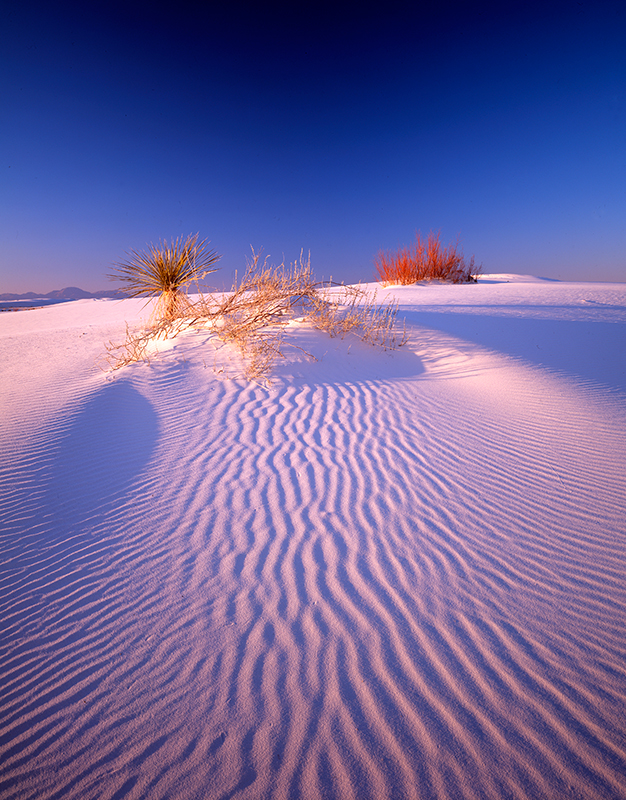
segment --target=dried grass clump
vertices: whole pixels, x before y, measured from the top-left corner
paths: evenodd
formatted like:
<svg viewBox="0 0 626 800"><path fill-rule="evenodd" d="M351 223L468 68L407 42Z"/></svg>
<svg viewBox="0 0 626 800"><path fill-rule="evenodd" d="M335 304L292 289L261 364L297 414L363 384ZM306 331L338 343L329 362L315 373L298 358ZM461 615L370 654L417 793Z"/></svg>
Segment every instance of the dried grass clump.
<svg viewBox="0 0 626 800"><path fill-rule="evenodd" d="M268 265L268 260L253 251L242 280L236 277L230 293L199 294L199 299L180 308L176 316L163 316L147 329L135 334L128 333L125 344L108 347L110 366L115 369L140 360L149 360L150 346L155 339L172 337L186 329L208 330L217 339L236 348L243 359L245 378L252 380L266 378L277 359L283 358L286 346L298 347L286 336L286 326L295 320L324 331L332 337L355 333L363 340L387 349L400 347L407 341L406 330L398 331L396 325L398 303L376 304L376 296L358 287L317 283L311 272L310 257L305 261L302 256L289 267Z"/></svg>
<svg viewBox="0 0 626 800"><path fill-rule="evenodd" d="M398 301L390 300L382 304L378 304L376 292L371 293L358 286L342 286L338 289L323 289L314 298L310 319L315 328L325 331L332 337L342 337L351 332L356 332L362 340L385 349L396 349L408 341L405 323L400 333L396 324L398 309Z"/></svg>
<svg viewBox="0 0 626 800"><path fill-rule="evenodd" d="M435 235L431 230L427 240L423 240L419 231L416 237L416 242L413 246L399 249L396 253L380 252L375 259L375 266L379 279L383 285L399 284L404 285L413 284L423 280L437 280L455 283L476 282L482 268L475 265L474 256L466 263L458 241L445 247L441 244L439 232Z"/></svg>
<svg viewBox="0 0 626 800"><path fill-rule="evenodd" d="M158 245L148 245L146 250L141 252L130 250L128 259L115 265L118 269L108 277L124 283L124 294L129 297L159 297L152 315L154 320L174 319L184 314L189 304L186 292L190 284L204 279L209 274L217 270L209 268L221 258L215 252L207 250L208 240L198 241L199 234L189 235L186 239L178 238L170 243L161 240Z"/></svg>

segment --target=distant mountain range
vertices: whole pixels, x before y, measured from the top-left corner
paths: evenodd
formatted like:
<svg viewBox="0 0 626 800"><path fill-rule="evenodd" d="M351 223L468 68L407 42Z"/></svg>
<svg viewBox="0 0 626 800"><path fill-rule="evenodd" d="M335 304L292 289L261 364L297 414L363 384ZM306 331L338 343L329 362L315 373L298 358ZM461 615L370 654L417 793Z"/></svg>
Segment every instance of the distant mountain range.
<svg viewBox="0 0 626 800"><path fill-rule="evenodd" d="M56 300L70 300L94 298L98 298L125 297L123 290L110 289L93 292L88 292L77 287L67 287L60 290L55 290L45 294L32 292L20 294L10 293L0 293L0 301L36 300L45 298Z"/></svg>

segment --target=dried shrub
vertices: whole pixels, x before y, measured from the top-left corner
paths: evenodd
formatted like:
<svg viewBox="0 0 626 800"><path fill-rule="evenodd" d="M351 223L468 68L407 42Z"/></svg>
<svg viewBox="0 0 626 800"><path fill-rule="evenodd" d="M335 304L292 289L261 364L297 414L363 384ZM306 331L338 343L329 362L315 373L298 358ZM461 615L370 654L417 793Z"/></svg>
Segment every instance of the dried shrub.
<svg viewBox="0 0 626 800"><path fill-rule="evenodd" d="M434 234L431 230L427 240L422 239L421 234L417 233L415 244L411 247L403 247L394 253L381 251L375 258L375 265L379 280L384 285L400 284L404 285L413 284L423 280L437 280L456 283L476 282L482 268L475 265L474 256L466 263L458 241L445 247L441 244L440 233Z"/></svg>
<svg viewBox="0 0 626 800"><path fill-rule="evenodd" d="M284 358L284 347L295 346L285 335L286 325L296 319L328 333L332 337L355 333L369 343L388 349L400 347L407 341L406 329L399 331L396 325L398 306L394 300L382 305L376 302L376 293L372 294L359 287L317 283L311 272L310 257L305 261L302 256L289 267L268 265L268 260L253 251L242 280L236 277L230 292L206 294L180 308L176 316L161 317L146 329L133 334L127 332L127 340L121 345L111 344L108 348L110 366L115 369L136 361L149 359L151 343L161 338L171 338L185 329L206 329L217 339L236 348L243 359L245 378L252 380L266 378L277 359Z"/></svg>

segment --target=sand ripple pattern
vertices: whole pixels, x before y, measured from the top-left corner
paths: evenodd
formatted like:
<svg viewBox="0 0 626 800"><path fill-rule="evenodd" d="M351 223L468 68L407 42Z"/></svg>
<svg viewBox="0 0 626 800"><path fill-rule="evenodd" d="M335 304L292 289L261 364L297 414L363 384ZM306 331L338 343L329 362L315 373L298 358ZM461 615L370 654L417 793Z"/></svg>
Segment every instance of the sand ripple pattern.
<svg viewBox="0 0 626 800"><path fill-rule="evenodd" d="M624 407L589 388L492 359L477 364L446 347L440 362L433 342L426 371L398 355L398 380L378 380L367 353L346 376L346 350L321 373L284 374L269 388L216 379L201 359L141 366L110 383L101 381L35 443L4 459L2 510L1 794L2 798L359 798L468 798L616 798L626 796L626 486L623 465L626 443Z"/></svg>

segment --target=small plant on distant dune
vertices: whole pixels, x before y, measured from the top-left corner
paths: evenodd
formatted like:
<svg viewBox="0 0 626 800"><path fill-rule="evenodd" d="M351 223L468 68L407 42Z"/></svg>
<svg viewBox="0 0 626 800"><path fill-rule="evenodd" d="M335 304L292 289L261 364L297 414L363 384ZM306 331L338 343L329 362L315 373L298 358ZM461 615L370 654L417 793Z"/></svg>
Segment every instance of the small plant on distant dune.
<svg viewBox="0 0 626 800"><path fill-rule="evenodd" d="M363 340L386 349L396 349L407 341L406 329L396 330L397 302L377 304L375 296L358 287L317 283L313 277L309 259L305 261L302 256L288 268L283 264L274 266L254 251L241 281L237 277L230 292L199 295L195 302L189 301L170 314L154 320L148 328L134 333L128 332L124 344L107 346L110 366L115 369L140 360L148 361L152 342L158 339L171 338L186 329L208 330L215 338L238 349L243 360L245 378L258 380L267 376L276 360L284 357L284 348L293 343L284 337L286 326L295 319L326 332L332 337L355 333Z"/></svg>
<svg viewBox="0 0 626 800"><path fill-rule="evenodd" d="M185 291L192 282L200 281L208 274L217 270L211 268L221 257L214 252L207 249L208 244L207 240L198 241L199 234L189 235L186 239L178 238L170 243L161 240L157 246L149 245L146 250L139 252L130 250L128 259L116 264L116 270L109 278L123 282L126 297L159 297L153 313L154 319L172 320L180 315L189 302Z"/></svg>
<svg viewBox="0 0 626 800"><path fill-rule="evenodd" d="M384 285L400 284L404 285L413 284L423 280L437 280L455 283L476 282L481 271L481 267L475 265L474 256L466 263L458 241L445 247L441 244L439 233L435 234L431 230L427 240L422 239L421 234L417 232L416 243L411 247L402 247L396 253L380 251L374 260L379 281Z"/></svg>

